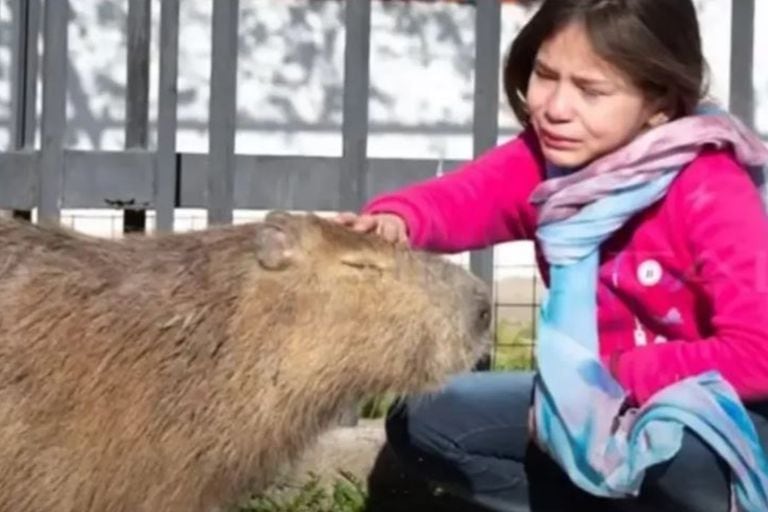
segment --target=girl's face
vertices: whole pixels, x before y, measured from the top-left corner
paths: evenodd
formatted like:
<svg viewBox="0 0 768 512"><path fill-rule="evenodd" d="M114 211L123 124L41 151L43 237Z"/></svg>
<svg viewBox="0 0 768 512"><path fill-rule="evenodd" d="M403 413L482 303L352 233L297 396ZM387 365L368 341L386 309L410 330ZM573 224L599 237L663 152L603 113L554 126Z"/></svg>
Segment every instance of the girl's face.
<svg viewBox="0 0 768 512"><path fill-rule="evenodd" d="M579 167L627 143L642 131L663 118L663 114L656 109L653 102L622 73L595 53L583 25L579 23L571 23L554 34L542 44L537 53L533 71L530 77L526 99L532 125L539 139L543 154L548 161L560 167L572 168Z"/></svg>

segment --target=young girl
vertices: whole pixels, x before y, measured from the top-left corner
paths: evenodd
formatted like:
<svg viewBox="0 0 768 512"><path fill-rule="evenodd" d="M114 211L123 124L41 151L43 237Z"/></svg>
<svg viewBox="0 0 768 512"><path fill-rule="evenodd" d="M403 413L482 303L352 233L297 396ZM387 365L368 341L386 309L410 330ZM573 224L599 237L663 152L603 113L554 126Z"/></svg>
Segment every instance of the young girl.
<svg viewBox="0 0 768 512"><path fill-rule="evenodd" d="M763 447L768 440L768 222L762 200L745 164L765 162L765 147L734 122L726 145L697 114L705 89L705 67L695 9L691 0L546 0L511 45L503 73L507 98L525 130L517 137L454 172L375 197L360 214L342 213L337 220L358 231L375 232L385 238L434 252L453 253L513 240L535 240L539 267L546 283L552 269L538 236L543 219L566 218L616 189L644 180L636 170L646 158L684 161L660 198L632 215L599 245L596 309L600 359L630 397L630 406L640 407L662 390L712 369L725 379L745 405ZM475 503L495 511L563 510L652 510L726 512L732 503L731 470L706 441L686 429L681 448L671 460L648 468L638 497L602 500L580 489L538 444L533 411L534 374L486 372L458 376L439 395L401 400L390 411L387 424L388 441L408 468ZM668 151L669 147L695 147L688 158L686 150Z"/></svg>

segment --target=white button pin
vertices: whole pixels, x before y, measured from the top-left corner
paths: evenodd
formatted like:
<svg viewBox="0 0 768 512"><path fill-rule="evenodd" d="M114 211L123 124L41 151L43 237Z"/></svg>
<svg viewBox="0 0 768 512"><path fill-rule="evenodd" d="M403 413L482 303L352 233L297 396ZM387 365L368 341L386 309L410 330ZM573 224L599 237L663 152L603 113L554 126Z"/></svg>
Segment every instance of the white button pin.
<svg viewBox="0 0 768 512"><path fill-rule="evenodd" d="M656 285L660 282L662 275L662 266L655 260L645 260L638 266L637 273L637 279L642 285L648 287Z"/></svg>

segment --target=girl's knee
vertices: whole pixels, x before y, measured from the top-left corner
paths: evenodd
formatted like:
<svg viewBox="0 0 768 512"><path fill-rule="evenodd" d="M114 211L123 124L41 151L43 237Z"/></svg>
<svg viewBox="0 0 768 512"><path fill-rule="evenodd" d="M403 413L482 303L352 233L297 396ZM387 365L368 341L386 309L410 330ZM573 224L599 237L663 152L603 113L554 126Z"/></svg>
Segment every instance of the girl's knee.
<svg viewBox="0 0 768 512"><path fill-rule="evenodd" d="M451 442L449 434L441 431L440 425L446 425L446 422L441 420L440 416L432 413L430 407L416 398L403 398L396 401L389 409L385 422L385 428L388 443L397 455L403 458L428 456L451 458L456 455L457 449L455 444Z"/></svg>
<svg viewBox="0 0 768 512"><path fill-rule="evenodd" d="M415 395L401 398L391 406L386 419L386 432L390 444L396 452L407 453L417 452L430 454L439 459L455 462L465 461L468 455L491 452L522 456L527 438L527 421L532 377L527 375L484 373L472 373L455 376L440 392ZM504 449L496 446L500 441Z"/></svg>
<svg viewBox="0 0 768 512"><path fill-rule="evenodd" d="M432 414L431 407L418 402L418 398L405 398L398 401L391 406L386 417L385 424L388 446L405 472L416 478L438 485L449 493L469 497L473 484L467 472L467 466L472 464L474 458L462 452L458 446L450 440L451 433L442 431L439 426L451 426L450 420Z"/></svg>

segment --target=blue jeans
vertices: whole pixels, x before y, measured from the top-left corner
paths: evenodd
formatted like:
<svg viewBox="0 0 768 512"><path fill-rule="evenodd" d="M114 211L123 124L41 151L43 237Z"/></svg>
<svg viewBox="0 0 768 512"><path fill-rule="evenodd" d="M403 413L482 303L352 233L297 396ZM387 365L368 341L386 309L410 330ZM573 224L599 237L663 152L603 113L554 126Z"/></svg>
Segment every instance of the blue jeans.
<svg viewBox="0 0 768 512"><path fill-rule="evenodd" d="M636 499L612 500L594 497L576 487L551 459L528 441L528 414L532 393L532 373L476 372L457 376L440 392L433 395L413 396L397 401L389 411L386 423L388 442L405 469L438 485L445 490L491 511L502 512L580 511L597 512L673 511L678 512L729 512L729 468L693 433L686 433L681 450L673 460L648 469L640 496ZM764 445L768 442L768 405L749 406L750 413Z"/></svg>

